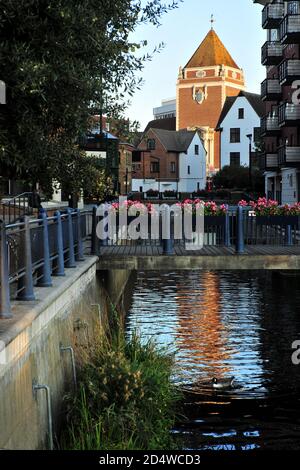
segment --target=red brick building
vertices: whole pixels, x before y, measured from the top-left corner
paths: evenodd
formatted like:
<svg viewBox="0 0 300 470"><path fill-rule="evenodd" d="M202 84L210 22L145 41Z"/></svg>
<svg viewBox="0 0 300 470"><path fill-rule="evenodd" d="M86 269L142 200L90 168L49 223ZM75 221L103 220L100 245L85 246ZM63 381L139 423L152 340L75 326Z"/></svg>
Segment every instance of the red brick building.
<svg viewBox="0 0 300 470"><path fill-rule="evenodd" d="M220 154L219 137L215 130L225 101L228 96L234 96L238 95L240 91L245 89L243 72L235 62L215 32L212 28L184 68L180 67L177 85L177 94L176 98L177 104L177 130L186 128L199 129L207 152L207 161L208 171L212 173L216 170L220 168Z"/></svg>
<svg viewBox="0 0 300 470"><path fill-rule="evenodd" d="M206 184L206 152L204 148L203 143L198 132L185 130L177 131L150 128L144 134L138 147L138 151L133 153L132 172L132 187L133 191L145 192L150 189L158 190L160 193L169 190L179 192L192 192L200 189L204 189Z"/></svg>

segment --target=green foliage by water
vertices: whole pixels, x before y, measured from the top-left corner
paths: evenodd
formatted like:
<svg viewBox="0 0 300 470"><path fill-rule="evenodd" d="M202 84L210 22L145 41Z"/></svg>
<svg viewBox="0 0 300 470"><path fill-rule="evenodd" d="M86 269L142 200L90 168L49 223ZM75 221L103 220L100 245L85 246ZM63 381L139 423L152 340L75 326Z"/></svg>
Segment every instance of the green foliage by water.
<svg viewBox="0 0 300 470"><path fill-rule="evenodd" d="M173 357L163 350L159 350L152 340L144 344L136 333L127 341L121 328L110 338L106 335L101 337L81 368L79 390L75 397L68 399L68 410L67 429L63 432L62 447L67 449L84 450L129 450L140 449L144 450L159 449L168 450L175 447L170 431L175 422L176 406L181 398L180 394L170 380L173 366Z"/></svg>

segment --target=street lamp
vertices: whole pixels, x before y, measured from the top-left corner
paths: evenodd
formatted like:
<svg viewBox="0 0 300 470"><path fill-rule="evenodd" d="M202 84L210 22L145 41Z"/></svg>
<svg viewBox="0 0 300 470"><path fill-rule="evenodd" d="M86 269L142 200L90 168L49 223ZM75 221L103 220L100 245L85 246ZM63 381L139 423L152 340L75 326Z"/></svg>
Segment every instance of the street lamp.
<svg viewBox="0 0 300 470"><path fill-rule="evenodd" d="M249 134L245 136L249 139L249 184L252 191L252 136L253 138L252 134Z"/></svg>
<svg viewBox="0 0 300 470"><path fill-rule="evenodd" d="M150 159L151 158L157 161L158 163L158 190L160 194L160 158L150 155Z"/></svg>

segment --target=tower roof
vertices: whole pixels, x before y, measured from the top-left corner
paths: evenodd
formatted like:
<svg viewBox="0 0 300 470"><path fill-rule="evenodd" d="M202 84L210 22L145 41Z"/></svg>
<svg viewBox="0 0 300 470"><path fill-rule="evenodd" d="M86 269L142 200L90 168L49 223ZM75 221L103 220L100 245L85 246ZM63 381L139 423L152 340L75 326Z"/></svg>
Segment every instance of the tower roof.
<svg viewBox="0 0 300 470"><path fill-rule="evenodd" d="M194 68L208 66L223 65L238 69L239 68L222 42L216 33L213 29L211 29L196 51L187 64L184 68Z"/></svg>

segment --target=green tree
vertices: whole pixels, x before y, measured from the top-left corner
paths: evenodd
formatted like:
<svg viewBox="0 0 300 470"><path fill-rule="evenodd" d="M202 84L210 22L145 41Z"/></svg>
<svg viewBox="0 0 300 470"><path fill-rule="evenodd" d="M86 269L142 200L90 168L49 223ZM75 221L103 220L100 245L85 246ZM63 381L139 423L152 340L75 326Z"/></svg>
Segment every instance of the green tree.
<svg viewBox="0 0 300 470"><path fill-rule="evenodd" d="M71 0L0 0L0 59L1 79L6 83L7 95L7 104L0 107L0 160L13 170L14 175L34 183L38 181L50 190L52 179L60 181L70 174L70 159L81 159L80 149L76 144L78 137L87 131L89 116L100 109L101 113L118 115L124 107L124 101L142 84L136 73L142 70L146 60L151 60L151 54L141 52L146 42L136 43L131 41L131 34L142 22L158 25L162 14L176 7L179 0L166 4L158 0L82 0L78 2ZM74 173L74 191L77 184Z"/></svg>

